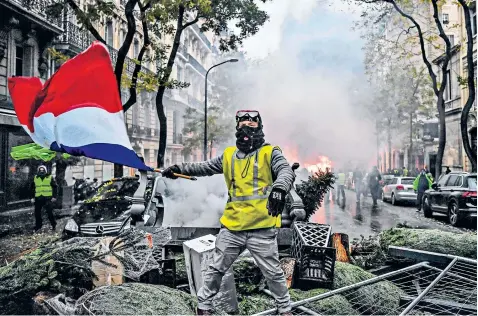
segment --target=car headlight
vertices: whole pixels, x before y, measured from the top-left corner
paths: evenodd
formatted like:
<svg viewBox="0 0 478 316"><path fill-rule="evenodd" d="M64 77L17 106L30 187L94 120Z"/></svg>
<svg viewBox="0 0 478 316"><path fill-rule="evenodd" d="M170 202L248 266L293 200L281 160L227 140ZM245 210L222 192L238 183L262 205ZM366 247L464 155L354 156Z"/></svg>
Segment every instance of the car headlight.
<svg viewBox="0 0 478 316"><path fill-rule="evenodd" d="M78 226L76 222L73 219L69 219L65 227L65 231L66 230L74 232L78 232Z"/></svg>

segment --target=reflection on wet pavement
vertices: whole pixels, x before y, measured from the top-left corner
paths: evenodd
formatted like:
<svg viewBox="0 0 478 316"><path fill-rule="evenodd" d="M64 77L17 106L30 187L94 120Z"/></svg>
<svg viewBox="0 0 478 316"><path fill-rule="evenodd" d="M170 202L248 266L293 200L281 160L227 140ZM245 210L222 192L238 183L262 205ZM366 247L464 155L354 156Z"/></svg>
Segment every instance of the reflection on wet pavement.
<svg viewBox="0 0 478 316"><path fill-rule="evenodd" d="M417 213L412 205L408 206L393 206L378 200L378 207L372 207L372 201L370 196L360 202L362 203L356 203L356 198L354 192L350 191L346 191L346 205L332 201L328 204L323 205L311 218L312 222L330 224L333 232L340 232L348 234L351 239L360 237L360 235L368 236L393 227L400 223L405 223L410 226L420 228L431 228L459 232L466 229L456 228L446 224L446 218L442 216L437 216L433 219L424 218L422 213Z"/></svg>

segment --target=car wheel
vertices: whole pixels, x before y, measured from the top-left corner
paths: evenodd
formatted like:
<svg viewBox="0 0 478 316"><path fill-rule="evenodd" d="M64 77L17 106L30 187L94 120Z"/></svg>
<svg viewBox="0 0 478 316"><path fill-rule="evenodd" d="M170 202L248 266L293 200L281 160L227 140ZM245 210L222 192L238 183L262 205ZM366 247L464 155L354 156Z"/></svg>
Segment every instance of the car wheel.
<svg viewBox="0 0 478 316"><path fill-rule="evenodd" d="M459 222L459 215L458 206L456 202L455 201L451 201L448 208L448 215L449 223L454 226L458 226Z"/></svg>
<svg viewBox="0 0 478 316"><path fill-rule="evenodd" d="M394 205L394 206L398 204L398 202L397 202L394 194L392 192L391 199L391 204Z"/></svg>

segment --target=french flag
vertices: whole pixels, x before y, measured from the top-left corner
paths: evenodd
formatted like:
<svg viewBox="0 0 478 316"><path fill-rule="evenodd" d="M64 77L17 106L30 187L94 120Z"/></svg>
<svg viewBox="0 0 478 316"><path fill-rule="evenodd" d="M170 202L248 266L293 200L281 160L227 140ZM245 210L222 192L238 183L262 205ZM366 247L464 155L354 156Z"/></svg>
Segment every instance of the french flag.
<svg viewBox="0 0 478 316"><path fill-rule="evenodd" d="M55 151L102 160L124 165L141 170L154 170L144 164L133 150L126 131L123 110L112 66L107 48L101 42L94 42L87 50L64 63L56 73L43 85L39 78L15 77L8 79L8 86L15 110L20 123L36 144Z"/></svg>

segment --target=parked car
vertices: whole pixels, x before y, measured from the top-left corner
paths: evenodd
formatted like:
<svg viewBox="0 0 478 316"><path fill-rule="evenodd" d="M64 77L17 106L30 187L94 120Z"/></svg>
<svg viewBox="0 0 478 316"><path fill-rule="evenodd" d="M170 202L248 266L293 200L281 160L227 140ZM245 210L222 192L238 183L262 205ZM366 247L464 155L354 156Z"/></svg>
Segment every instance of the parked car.
<svg viewBox="0 0 478 316"><path fill-rule="evenodd" d="M78 236L88 237L107 236L112 236L117 235L134 225L138 222L142 222L144 226L161 226L164 213L164 208L162 195L166 188L163 178L158 176L154 177L149 176L147 182L146 187L144 191L145 209L140 219L136 218L130 212L130 207L132 203L132 198L139 186L138 178L134 177L127 177L111 179L100 184L93 196L85 201L71 219L68 220L64 228L63 237L65 239Z"/></svg>
<svg viewBox="0 0 478 316"><path fill-rule="evenodd" d="M434 212L446 214L451 225L457 226L466 219L471 218L476 219L477 213L477 177L476 173L456 172L452 172L441 177L438 182L432 185L432 189L425 191L422 202L423 209L425 217L432 217Z"/></svg>
<svg viewBox="0 0 478 316"><path fill-rule="evenodd" d="M384 186L385 186L391 183L391 182L394 177L393 175L382 175L382 180L380 182L381 190L382 188L381 195L383 201L383 190Z"/></svg>
<svg viewBox="0 0 478 316"><path fill-rule="evenodd" d="M382 193L382 199L384 202L389 201L394 205L396 205L402 202L416 202L417 195L413 188L413 183L415 178L411 177L393 177L392 179L388 179L387 182L390 181L388 184L383 186Z"/></svg>

